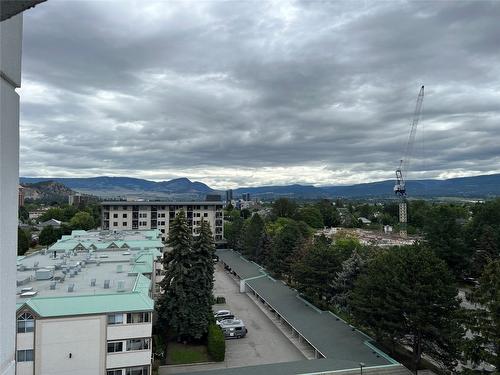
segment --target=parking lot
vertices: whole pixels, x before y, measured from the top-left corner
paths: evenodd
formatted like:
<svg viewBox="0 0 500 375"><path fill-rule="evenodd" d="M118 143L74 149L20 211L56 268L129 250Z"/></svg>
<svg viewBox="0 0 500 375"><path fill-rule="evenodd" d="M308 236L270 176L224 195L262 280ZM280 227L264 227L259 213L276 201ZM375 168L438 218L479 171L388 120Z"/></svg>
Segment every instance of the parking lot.
<svg viewBox="0 0 500 375"><path fill-rule="evenodd" d="M222 363L203 365L177 366L168 366L161 369L161 374L169 374L189 372L204 370L246 366L272 363L296 361L306 359L301 353L264 313L259 309L248 295L239 292L239 286L229 273L225 271L221 265L217 263L215 274L214 296L225 296L227 304L223 305L215 305L213 310L229 309L239 318L243 320L248 330L246 338L226 340L226 360Z"/></svg>

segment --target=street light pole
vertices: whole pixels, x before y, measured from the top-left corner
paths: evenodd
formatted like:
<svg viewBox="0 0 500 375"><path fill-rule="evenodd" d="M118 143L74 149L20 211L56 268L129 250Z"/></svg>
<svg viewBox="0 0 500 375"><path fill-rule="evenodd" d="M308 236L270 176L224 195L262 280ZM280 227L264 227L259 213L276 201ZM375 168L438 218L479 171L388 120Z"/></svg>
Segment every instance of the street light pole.
<svg viewBox="0 0 500 375"><path fill-rule="evenodd" d="M363 367L365 367L365 364L362 362L359 363L360 369L360 375L363 375Z"/></svg>

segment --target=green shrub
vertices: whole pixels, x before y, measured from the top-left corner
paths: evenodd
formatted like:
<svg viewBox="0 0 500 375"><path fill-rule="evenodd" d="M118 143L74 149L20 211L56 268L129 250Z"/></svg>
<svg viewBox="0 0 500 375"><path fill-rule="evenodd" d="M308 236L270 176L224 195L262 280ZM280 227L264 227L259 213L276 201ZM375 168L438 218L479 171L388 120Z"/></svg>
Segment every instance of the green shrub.
<svg viewBox="0 0 500 375"><path fill-rule="evenodd" d="M225 304L226 302L226 301L225 297L221 296L217 296L216 299L215 304Z"/></svg>
<svg viewBox="0 0 500 375"><path fill-rule="evenodd" d="M222 330L215 323L211 323L208 328L207 347L208 352L214 361L224 361L225 355L225 339Z"/></svg>

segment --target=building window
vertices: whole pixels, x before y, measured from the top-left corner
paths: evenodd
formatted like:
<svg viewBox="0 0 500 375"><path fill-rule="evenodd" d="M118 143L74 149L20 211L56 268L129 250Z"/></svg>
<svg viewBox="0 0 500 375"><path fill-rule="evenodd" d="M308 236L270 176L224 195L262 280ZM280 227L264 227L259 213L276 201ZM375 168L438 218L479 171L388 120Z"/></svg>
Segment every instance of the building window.
<svg viewBox="0 0 500 375"><path fill-rule="evenodd" d="M141 338L139 339L131 339L127 340L126 345L126 350L129 351L145 350L149 349L149 343L150 339L148 338Z"/></svg>
<svg viewBox="0 0 500 375"><path fill-rule="evenodd" d="M204 215L204 217L208 217L208 213L205 212Z"/></svg>
<svg viewBox="0 0 500 375"><path fill-rule="evenodd" d="M18 317L17 322L17 332L20 333L24 333L33 332L34 328L34 317L29 313L23 313Z"/></svg>
<svg viewBox="0 0 500 375"><path fill-rule="evenodd" d="M118 226L118 222L113 222L113 226L116 226L114 227Z"/></svg>
<svg viewBox="0 0 500 375"><path fill-rule="evenodd" d="M118 218L118 214L116 213L114 213L113 216L113 218Z"/></svg>
<svg viewBox="0 0 500 375"><path fill-rule="evenodd" d="M123 227L124 226L127 226L127 222L122 222Z"/></svg>
<svg viewBox="0 0 500 375"><path fill-rule="evenodd" d="M112 370L107 370L107 371L106 375L123 375L122 369L116 369Z"/></svg>
<svg viewBox="0 0 500 375"><path fill-rule="evenodd" d="M127 313L127 323L145 323L150 321L150 313L146 312L142 312L140 313Z"/></svg>
<svg viewBox="0 0 500 375"><path fill-rule="evenodd" d="M123 324L123 314L109 314L107 318L108 324L108 325Z"/></svg>
<svg viewBox="0 0 500 375"><path fill-rule="evenodd" d="M124 213L123 216L123 218L127 218L127 213Z"/></svg>
<svg viewBox="0 0 500 375"><path fill-rule="evenodd" d="M33 349L29 349L27 350L19 350L18 349L16 358L17 362L32 362L33 360Z"/></svg>
<svg viewBox="0 0 500 375"><path fill-rule="evenodd" d="M117 341L115 342L108 342L107 345L107 352L109 353L122 352L123 350L123 342L121 341Z"/></svg>
<svg viewBox="0 0 500 375"><path fill-rule="evenodd" d="M149 375L149 367L147 366L143 366L139 367L134 367L126 368L126 370L125 375Z"/></svg>

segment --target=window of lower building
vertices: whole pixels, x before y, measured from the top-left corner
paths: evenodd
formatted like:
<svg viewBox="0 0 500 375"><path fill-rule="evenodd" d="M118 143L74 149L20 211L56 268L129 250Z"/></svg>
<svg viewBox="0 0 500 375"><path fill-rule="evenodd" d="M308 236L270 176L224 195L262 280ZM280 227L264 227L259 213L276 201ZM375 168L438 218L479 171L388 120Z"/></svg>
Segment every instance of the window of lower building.
<svg viewBox="0 0 500 375"><path fill-rule="evenodd" d="M118 222L113 222L113 226L118 226Z"/></svg>
<svg viewBox="0 0 500 375"><path fill-rule="evenodd" d="M149 367L147 366L142 366L140 367L131 367L126 369L125 375L149 375Z"/></svg>
<svg viewBox="0 0 500 375"><path fill-rule="evenodd" d="M107 370L106 375L123 375L123 373L122 369L116 369L112 370Z"/></svg>
<svg viewBox="0 0 500 375"><path fill-rule="evenodd" d="M17 331L18 333L22 333L33 332L34 328L34 317L29 313L23 313L18 317L17 322Z"/></svg>
<svg viewBox="0 0 500 375"><path fill-rule="evenodd" d="M127 222L123 222L122 224L123 226L127 226Z"/></svg>
<svg viewBox="0 0 500 375"><path fill-rule="evenodd" d="M32 362L33 360L33 349L29 349L27 350L19 350L18 349L16 358L17 362Z"/></svg>
<svg viewBox="0 0 500 375"><path fill-rule="evenodd" d="M148 338L141 338L139 339L131 339L127 340L126 345L126 350L128 351L143 350L149 349L149 343L150 339Z"/></svg>
<svg viewBox="0 0 500 375"><path fill-rule="evenodd" d="M122 341L118 341L116 342L108 342L107 345L107 351L108 353L121 352L123 351L123 343Z"/></svg>
<svg viewBox="0 0 500 375"><path fill-rule="evenodd" d="M109 314L107 318L108 324L109 325L119 324L123 324L123 314Z"/></svg>
<svg viewBox="0 0 500 375"><path fill-rule="evenodd" d="M113 216L113 218L118 218L118 214L116 213L114 213Z"/></svg>
<svg viewBox="0 0 500 375"><path fill-rule="evenodd" d="M127 313L127 323L142 323L149 322L150 320L150 314L147 312L143 312L139 313Z"/></svg>

